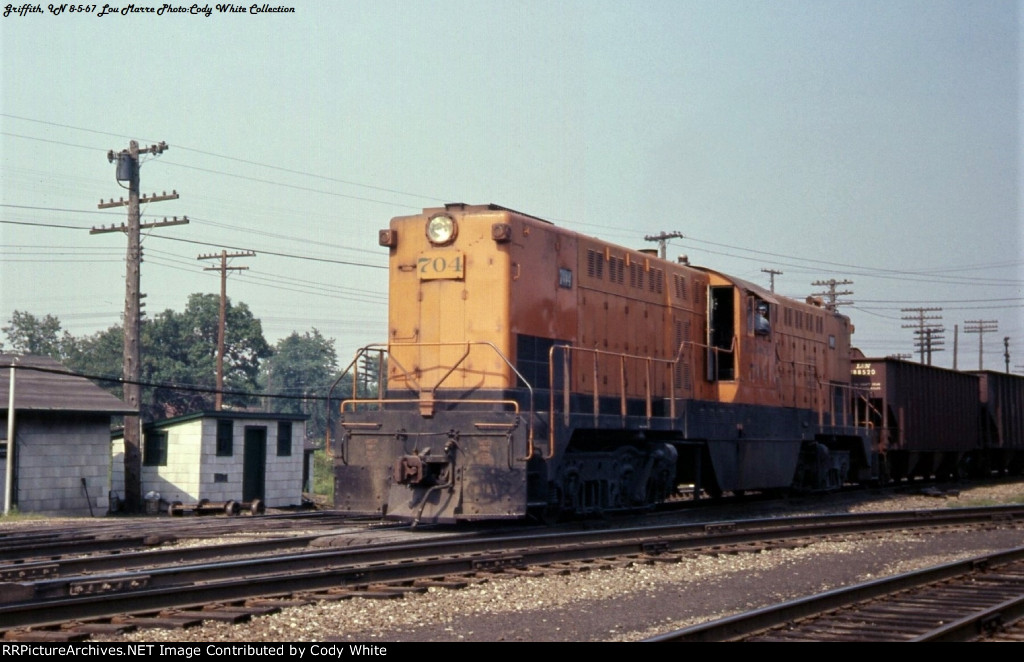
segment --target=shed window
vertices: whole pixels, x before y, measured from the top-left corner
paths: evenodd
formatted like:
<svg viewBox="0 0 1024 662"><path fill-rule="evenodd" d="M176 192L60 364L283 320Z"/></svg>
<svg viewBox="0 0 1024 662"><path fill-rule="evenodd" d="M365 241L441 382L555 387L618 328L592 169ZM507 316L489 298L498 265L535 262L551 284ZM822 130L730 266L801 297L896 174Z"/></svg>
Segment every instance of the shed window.
<svg viewBox="0 0 1024 662"><path fill-rule="evenodd" d="M289 421L279 421L277 428L277 456L292 456L292 423Z"/></svg>
<svg viewBox="0 0 1024 662"><path fill-rule="evenodd" d="M143 466L167 466L167 433L162 431L159 432L155 431L146 434L144 443L143 454Z"/></svg>
<svg viewBox="0 0 1024 662"><path fill-rule="evenodd" d="M233 455L233 421L229 420L220 420L217 425L216 456L229 457Z"/></svg>

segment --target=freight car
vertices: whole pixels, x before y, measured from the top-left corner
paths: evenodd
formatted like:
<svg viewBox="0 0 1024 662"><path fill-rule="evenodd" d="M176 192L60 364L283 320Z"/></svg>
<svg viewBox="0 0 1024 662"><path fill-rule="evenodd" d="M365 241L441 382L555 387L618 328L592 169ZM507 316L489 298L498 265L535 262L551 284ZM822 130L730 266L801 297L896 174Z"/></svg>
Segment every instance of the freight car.
<svg viewBox="0 0 1024 662"><path fill-rule="evenodd" d="M860 401L862 416L878 433L877 447L883 481L937 477L943 479L959 477L970 463L977 461L983 449L979 434L981 412L979 402L980 385L977 375L890 358L867 358L856 356L853 362L853 381L867 396Z"/></svg>
<svg viewBox="0 0 1024 662"><path fill-rule="evenodd" d="M859 415L851 378L851 321L813 298L797 302L717 271L662 259L650 250L632 250L559 228L545 220L494 205L452 204L395 219L378 236L390 257L388 342L363 348L352 366L375 360L380 388L374 396L345 401L332 421L329 449L334 459L336 508L345 512L427 522L552 516L644 508L665 500L685 484L697 495L756 490L825 490L880 477L874 431Z"/></svg>
<svg viewBox="0 0 1024 662"><path fill-rule="evenodd" d="M877 448L882 482L930 478L947 479L988 476L992 474L1020 474L1024 468L1024 377L985 371L960 372L891 358L866 358L854 350L853 383L862 396L856 403L860 420L866 420L878 433Z"/></svg>
<svg viewBox="0 0 1024 662"><path fill-rule="evenodd" d="M968 463L972 474L986 475L992 472L1015 474L1024 473L1024 377L989 371L974 372L978 376L980 393L979 434L979 444L985 451L976 455L973 462Z"/></svg>

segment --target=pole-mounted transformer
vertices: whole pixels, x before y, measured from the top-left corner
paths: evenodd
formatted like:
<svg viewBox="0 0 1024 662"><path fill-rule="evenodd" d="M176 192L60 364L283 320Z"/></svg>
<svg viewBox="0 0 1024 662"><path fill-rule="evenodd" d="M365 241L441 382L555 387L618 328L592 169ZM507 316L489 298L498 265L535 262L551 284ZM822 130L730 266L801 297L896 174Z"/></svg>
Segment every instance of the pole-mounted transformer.
<svg viewBox="0 0 1024 662"><path fill-rule="evenodd" d="M132 155L128 150L124 150L115 156L113 150L108 151L108 161L113 162L116 158L117 163L115 179L120 182L130 182L135 174L135 160Z"/></svg>

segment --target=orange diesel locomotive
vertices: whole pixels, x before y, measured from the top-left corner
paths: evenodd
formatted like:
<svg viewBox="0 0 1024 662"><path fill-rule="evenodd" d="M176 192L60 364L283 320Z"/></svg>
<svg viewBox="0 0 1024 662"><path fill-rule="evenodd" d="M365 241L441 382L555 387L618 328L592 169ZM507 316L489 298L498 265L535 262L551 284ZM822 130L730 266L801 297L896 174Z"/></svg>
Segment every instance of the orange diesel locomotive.
<svg viewBox="0 0 1024 662"><path fill-rule="evenodd" d="M390 252L388 342L360 350L378 361L380 389L374 397L344 401L332 427L336 507L346 512L428 522L589 513L648 507L674 494L681 484L692 485L695 494L790 488L832 489L849 479L864 480L878 475L869 433L850 409L850 320L812 300L798 302L712 270L660 259L653 251L628 249L557 227L545 220L494 205L452 204L393 219L378 239Z"/></svg>

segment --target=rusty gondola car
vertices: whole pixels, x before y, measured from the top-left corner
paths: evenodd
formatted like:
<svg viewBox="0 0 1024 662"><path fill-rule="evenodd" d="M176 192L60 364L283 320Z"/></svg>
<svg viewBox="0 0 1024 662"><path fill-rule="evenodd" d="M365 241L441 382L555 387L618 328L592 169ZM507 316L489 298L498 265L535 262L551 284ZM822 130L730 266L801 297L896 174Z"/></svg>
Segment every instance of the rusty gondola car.
<svg viewBox="0 0 1024 662"><path fill-rule="evenodd" d="M977 432L980 421L978 376L970 374L893 358L860 358L853 362L853 380L868 396L861 402L868 407L862 415L879 431L878 450L881 458L883 478L889 480L938 477L949 478L958 476L983 448Z"/></svg>
<svg viewBox="0 0 1024 662"><path fill-rule="evenodd" d="M1024 472L1024 377L991 371L980 371L975 373L979 378L980 400L980 444L986 451L975 464L975 473L984 474L994 472L1017 474Z"/></svg>
<svg viewBox="0 0 1024 662"><path fill-rule="evenodd" d="M985 371L961 372L893 358L866 358L858 355L853 362L853 384L866 394L860 402L862 419L868 420L878 433L878 450L883 481L912 479L982 477L997 473L1020 473L1024 467L1024 377Z"/></svg>
<svg viewBox="0 0 1024 662"><path fill-rule="evenodd" d="M494 205L453 204L394 219L378 238L390 254L388 342L362 349L353 366L374 355L381 372L379 393L343 403L331 426L336 508L347 512L429 522L604 512L653 506L685 485L696 494L796 488L811 490L835 489L847 481L879 478L873 430L858 415L851 379L850 320L814 299L795 301L716 271L662 259L649 250L632 250L560 228L544 220Z"/></svg>

